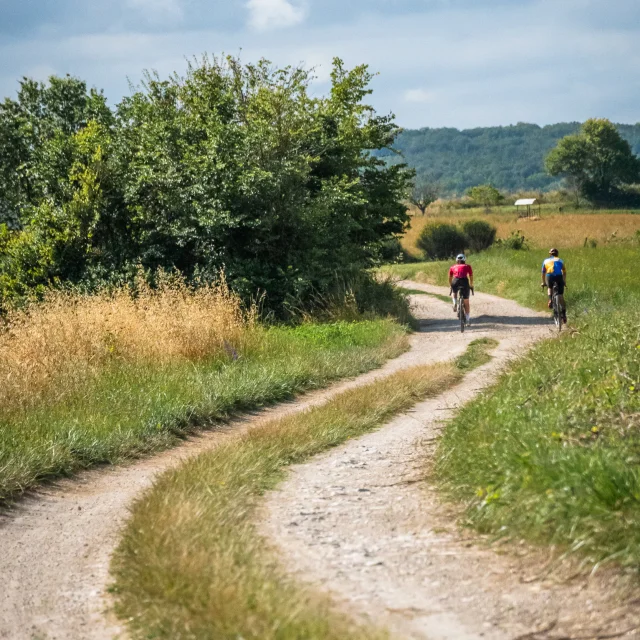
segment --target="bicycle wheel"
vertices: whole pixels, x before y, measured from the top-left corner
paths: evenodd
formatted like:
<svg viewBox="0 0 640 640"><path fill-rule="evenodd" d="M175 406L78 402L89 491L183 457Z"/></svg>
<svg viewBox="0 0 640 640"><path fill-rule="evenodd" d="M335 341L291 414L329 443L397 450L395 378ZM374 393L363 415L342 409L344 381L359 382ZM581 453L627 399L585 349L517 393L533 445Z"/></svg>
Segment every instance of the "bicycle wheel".
<svg viewBox="0 0 640 640"><path fill-rule="evenodd" d="M464 299L459 289L458 294L458 315L460 323L460 328L462 334L465 329L465 322L466 320L464 306Z"/></svg>

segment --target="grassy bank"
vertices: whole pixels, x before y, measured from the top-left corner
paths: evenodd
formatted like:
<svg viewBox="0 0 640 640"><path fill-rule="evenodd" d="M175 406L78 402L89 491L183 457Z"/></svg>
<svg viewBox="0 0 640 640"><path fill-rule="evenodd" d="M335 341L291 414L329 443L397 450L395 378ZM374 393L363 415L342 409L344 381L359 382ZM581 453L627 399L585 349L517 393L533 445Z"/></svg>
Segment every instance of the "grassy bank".
<svg viewBox="0 0 640 640"><path fill-rule="evenodd" d="M554 544L579 553L592 564L609 560L640 570L640 284L634 270L639 249L634 245L592 249L580 248L560 251L568 266L567 299L571 332L539 345L503 376L491 394L464 408L448 427L440 444L436 474L449 497L467 504L466 521L484 532ZM493 250L472 258L478 290L510 297L533 308L544 308L546 297L540 294L538 269L544 253ZM426 263L393 267L394 273L422 281L444 284L447 263Z"/></svg>
<svg viewBox="0 0 640 640"><path fill-rule="evenodd" d="M543 343L504 375L492 393L464 408L445 431L439 449L438 475L450 497L467 503L466 520L484 532L556 544L581 553L593 564L609 559L640 570L640 311L636 305L604 313L592 313L578 323L579 334Z"/></svg>
<svg viewBox="0 0 640 640"><path fill-rule="evenodd" d="M247 640L336 640L385 638L387 634L359 626L343 616L331 612L328 601L302 589L281 572L252 524L258 498L282 479L286 466L298 463L326 449L371 430L423 398L440 393L460 379L464 371L484 361L492 343L475 344L470 358L463 363L415 367L341 394L320 407L267 423L163 475L157 483L136 505L112 564L119 614L129 621L136 637L212 639L241 637Z"/></svg>
<svg viewBox="0 0 640 640"><path fill-rule="evenodd" d="M192 430L209 426L239 412L288 398L296 393L374 368L408 348L404 330L390 319L267 328L256 322L253 310L243 311L238 300L224 286L192 291L175 282L158 291L138 291L136 297L123 290L97 296L52 295L46 302L25 312L13 314L0 338L0 367L2 412L0 416L0 502L10 499L45 479L60 476L100 463L113 463L173 445Z"/></svg>

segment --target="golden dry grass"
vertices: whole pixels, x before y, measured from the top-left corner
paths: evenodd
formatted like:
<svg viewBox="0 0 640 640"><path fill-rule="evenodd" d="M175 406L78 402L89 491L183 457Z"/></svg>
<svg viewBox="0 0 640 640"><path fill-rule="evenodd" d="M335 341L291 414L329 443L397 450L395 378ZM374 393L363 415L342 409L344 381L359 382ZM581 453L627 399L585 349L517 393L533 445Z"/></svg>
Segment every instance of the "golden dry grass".
<svg viewBox="0 0 640 640"><path fill-rule="evenodd" d="M38 404L45 399L55 401L68 394L115 362L152 362L160 365L178 361L195 361L215 357L232 348L241 351L255 324L255 309L243 310L240 300L228 287L223 278L219 283L195 289L188 287L179 277L164 277L155 290L140 281L135 290L125 287L90 295L58 291L49 291L43 302L9 313L0 335L0 404L5 412Z"/></svg>
<svg viewBox="0 0 640 640"><path fill-rule="evenodd" d="M487 214L483 209L436 211L425 216L412 215L411 225L401 241L403 248L414 257L421 259L422 255L416 244L420 233L426 224L434 222L445 222L456 224L472 219L482 219L496 226L498 230L497 238L506 238L515 231L521 232L533 248L548 248L555 245L562 249L580 247L584 245L585 239L594 240L600 245L632 238L640 229L640 215L625 213L557 213L543 211L541 217L536 219L517 218L512 207L496 208Z"/></svg>

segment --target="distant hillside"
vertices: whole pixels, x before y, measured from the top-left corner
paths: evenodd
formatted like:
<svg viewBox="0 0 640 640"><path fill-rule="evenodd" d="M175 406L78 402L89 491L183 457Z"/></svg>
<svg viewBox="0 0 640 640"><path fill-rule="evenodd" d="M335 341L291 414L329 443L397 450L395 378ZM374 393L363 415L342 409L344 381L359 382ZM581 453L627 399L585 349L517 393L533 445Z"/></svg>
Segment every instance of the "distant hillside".
<svg viewBox="0 0 640 640"><path fill-rule="evenodd" d="M520 123L512 126L480 128L459 131L452 128L405 130L398 138L396 148L402 152L408 164L417 170L418 176L426 175L440 181L447 193L463 194L469 187L489 182L498 188L511 191L524 190L547 190L558 186L558 180L545 174L543 166L544 157L559 139L578 130L580 123L562 123L541 127L534 124ZM632 125L617 125L621 133L629 142L635 154L640 156L640 124Z"/></svg>

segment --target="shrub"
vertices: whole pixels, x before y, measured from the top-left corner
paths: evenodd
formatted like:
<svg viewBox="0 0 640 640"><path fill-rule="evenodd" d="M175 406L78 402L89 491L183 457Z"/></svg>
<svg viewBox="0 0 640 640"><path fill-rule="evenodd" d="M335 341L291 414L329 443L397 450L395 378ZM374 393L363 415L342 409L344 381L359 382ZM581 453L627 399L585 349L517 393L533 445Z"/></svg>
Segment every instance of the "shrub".
<svg viewBox="0 0 640 640"><path fill-rule="evenodd" d="M403 261L404 254L402 246L398 237L393 237L381 243L379 255L382 263L394 263Z"/></svg>
<svg viewBox="0 0 640 640"><path fill-rule="evenodd" d="M497 228L487 222L480 220L470 220L463 223L463 230L468 240L467 246L471 251L478 252L487 249L495 242L497 232Z"/></svg>
<svg viewBox="0 0 640 640"><path fill-rule="evenodd" d="M528 250L529 246L524 235L523 235L518 231L512 231L509 237L505 239L498 240L496 244L502 248L516 250Z"/></svg>
<svg viewBox="0 0 640 640"><path fill-rule="evenodd" d="M453 225L444 223L433 223L425 226L420 235L417 242L417 246L424 251L426 258L434 260L448 258L454 256L458 253L463 252L468 242L467 238L463 232Z"/></svg>

